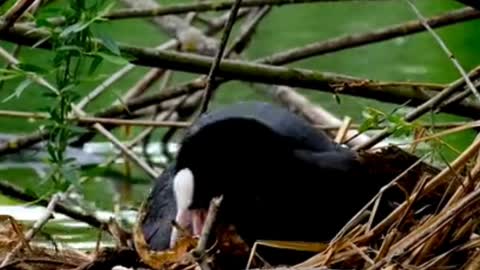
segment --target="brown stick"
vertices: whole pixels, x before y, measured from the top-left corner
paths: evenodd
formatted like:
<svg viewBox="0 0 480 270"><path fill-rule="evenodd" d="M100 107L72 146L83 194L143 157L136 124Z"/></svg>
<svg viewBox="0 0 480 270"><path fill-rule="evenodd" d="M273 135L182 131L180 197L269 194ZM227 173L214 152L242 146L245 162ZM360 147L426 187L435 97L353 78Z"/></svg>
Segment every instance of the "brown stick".
<svg viewBox="0 0 480 270"><path fill-rule="evenodd" d="M265 6L258 11L256 15L251 21L246 23L241 29L241 33L237 36L230 47L226 50L225 55L226 58L230 58L231 54L234 52L239 53L244 50L258 26L262 20L268 13L271 9L271 6Z"/></svg>
<svg viewBox="0 0 480 270"><path fill-rule="evenodd" d="M171 6L152 8L122 9L111 12L104 16L107 19L116 19L139 18L154 16L160 16L186 13L191 12L219 11L224 10L229 10L235 5L235 1L204 1L204 2L188 4L182 4ZM244 0L240 7L255 7L268 5L272 6L276 6L292 4L299 4L319 2L340 2L344 1L347 2L353 0ZM371 1L380 1L378 0L368 0Z"/></svg>
<svg viewBox="0 0 480 270"><path fill-rule="evenodd" d="M1 33L7 30L22 16L35 1L36 0L20 0L9 10L8 10L6 14L2 17L5 22L5 24L1 25L0 28L0 33Z"/></svg>
<svg viewBox="0 0 480 270"><path fill-rule="evenodd" d="M282 65L315 56L357 47L387 40L402 36L406 36L426 31L420 20L414 20L403 23L386 27L378 30L350 35L343 36L323 41L312 43L301 47L295 48L260 59L259 62L277 65ZM441 15L428 18L425 22L432 28L437 28L480 18L480 12L470 8L465 8L453 11Z"/></svg>
<svg viewBox="0 0 480 270"><path fill-rule="evenodd" d="M480 101L480 94L467 75L465 71L453 54L442 40L436 33L428 24L423 16L415 5L409 0L405 0L410 6L420 20L422 24L427 30L434 38L436 42L437 42L460 73L460 74L464 79L468 87L476 97Z"/></svg>
<svg viewBox="0 0 480 270"><path fill-rule="evenodd" d="M69 119L77 121L81 123L86 123L88 124L97 123L113 125L138 126L161 127L180 127L182 128L190 126L190 122L164 121L140 120L117 119L109 118L85 117L75 117L69 117ZM14 111L0 110L0 116L16 117L21 118L43 119L47 119L49 118L48 114L44 113L40 113L20 112Z"/></svg>
<svg viewBox="0 0 480 270"><path fill-rule="evenodd" d="M293 87L300 87L325 91L342 92L348 92L352 90L358 90L354 93L359 96L372 97L381 94L385 88L393 92L401 89L402 93L397 93L401 96L405 96L403 93L406 89L413 91L418 95L418 89L438 89L438 85L424 84L420 83L417 85L408 83L386 82L374 82L361 78L326 72L319 72L310 70L293 68L286 68L240 61L230 60L224 60L219 64L218 71L218 76L232 79L243 80L261 83L269 83L287 85ZM151 49L147 49L123 45L119 45L120 49L123 52L136 58L132 62L143 66L158 67L188 72L204 74L208 73L212 63L211 57ZM29 27L21 26L15 26L3 38L11 41L24 42L31 45L47 34L44 31L38 30L33 34L27 35L34 30ZM44 42L42 46L48 47L48 42Z"/></svg>
<svg viewBox="0 0 480 270"><path fill-rule="evenodd" d="M211 231L213 230L213 226L215 222L216 216L223 198L222 196L211 199L210 206L200 238L196 248L193 253L200 265L203 270L207 270L210 269L207 264L205 256L205 252L210 235Z"/></svg>
<svg viewBox="0 0 480 270"><path fill-rule="evenodd" d="M235 0L235 4L232 7L229 18L225 26L225 29L223 33L217 53L213 62L207 78L206 88L205 86L203 101L201 106L200 113L203 113L207 111L209 102L212 96L213 88L213 81L218 70L221 61L223 57L224 51L233 26L242 0Z"/></svg>

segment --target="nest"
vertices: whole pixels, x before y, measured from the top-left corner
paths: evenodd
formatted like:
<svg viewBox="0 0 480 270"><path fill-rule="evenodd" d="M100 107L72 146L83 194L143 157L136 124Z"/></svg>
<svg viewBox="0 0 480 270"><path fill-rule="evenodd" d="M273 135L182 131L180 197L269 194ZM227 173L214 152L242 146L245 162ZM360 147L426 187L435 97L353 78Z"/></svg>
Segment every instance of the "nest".
<svg viewBox="0 0 480 270"><path fill-rule="evenodd" d="M447 168L440 170L399 149L389 148L381 151L360 153L360 158L367 162L371 162L372 173L389 173L396 176L392 184L384 188L359 215L346 225L331 242L310 244L286 243L275 242L262 244L270 245L274 249L296 251L316 250L309 258L299 264L282 266L303 269L323 268L330 269L478 269L480 265L480 238L477 234L478 216L480 212L480 184L479 180L480 166L475 163L471 164L467 162L474 156L474 151L469 149ZM74 251L56 251L24 246L12 262L17 262L14 267L24 269L109 269L117 264L127 267L139 267L155 269L186 269L201 268L233 270L235 266L243 269L251 254L255 255L251 263L252 268L274 268L279 266L268 266L248 247L242 242L232 227L224 228L220 227L215 230L218 237L216 244L200 257L193 255L199 240L187 235L170 251L152 251L143 237L140 224L144 215L143 207L138 216L137 225L132 233L133 241L128 247L119 247L90 255ZM5 225L1 235L2 258L6 256L11 247L22 242L12 228ZM384 216L378 216L381 208L388 196L394 197L402 193L402 198L393 210Z"/></svg>

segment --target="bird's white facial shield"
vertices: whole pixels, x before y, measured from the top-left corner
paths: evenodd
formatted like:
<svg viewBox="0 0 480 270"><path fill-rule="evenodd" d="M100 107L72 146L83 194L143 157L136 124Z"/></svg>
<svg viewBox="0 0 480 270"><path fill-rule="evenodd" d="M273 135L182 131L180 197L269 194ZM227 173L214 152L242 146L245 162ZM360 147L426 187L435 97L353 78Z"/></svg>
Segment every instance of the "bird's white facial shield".
<svg viewBox="0 0 480 270"><path fill-rule="evenodd" d="M200 235L202 231L206 216L208 210L202 209L195 209L193 210L189 209L193 199L194 187L194 176L191 170L186 168L179 171L175 176L173 182L173 186L177 207L177 212L175 220L180 227L191 231L195 235ZM174 227L172 231L170 242L170 247L174 246L178 237L178 230Z"/></svg>

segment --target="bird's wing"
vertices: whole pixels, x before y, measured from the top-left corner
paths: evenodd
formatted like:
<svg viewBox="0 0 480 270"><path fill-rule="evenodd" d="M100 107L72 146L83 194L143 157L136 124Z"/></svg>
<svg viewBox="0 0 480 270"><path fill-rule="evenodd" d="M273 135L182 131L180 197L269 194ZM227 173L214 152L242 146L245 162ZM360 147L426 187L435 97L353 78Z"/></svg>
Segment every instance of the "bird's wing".
<svg viewBox="0 0 480 270"><path fill-rule="evenodd" d="M170 233L172 229L172 221L175 220L176 212L176 205L173 192L172 180L173 178L173 165L172 165L163 171L159 178L155 180L153 187L141 210L141 214L144 215L142 220L140 221L144 238L152 250L162 250L169 247L170 239Z"/></svg>
<svg viewBox="0 0 480 270"><path fill-rule="evenodd" d="M302 162L315 168L318 172L323 173L331 172L334 173L343 173L360 172L361 168L361 165L357 157L356 153L347 149L342 149L340 148L336 150L321 152L308 150L304 149L297 149L293 151L294 157Z"/></svg>

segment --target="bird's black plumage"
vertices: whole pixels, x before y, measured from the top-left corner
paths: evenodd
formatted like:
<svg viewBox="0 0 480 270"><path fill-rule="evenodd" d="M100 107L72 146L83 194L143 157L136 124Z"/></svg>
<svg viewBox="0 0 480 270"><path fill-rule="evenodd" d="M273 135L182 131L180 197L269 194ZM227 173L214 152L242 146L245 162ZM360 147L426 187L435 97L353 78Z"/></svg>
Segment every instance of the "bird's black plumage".
<svg viewBox="0 0 480 270"><path fill-rule="evenodd" d="M151 194L152 203L143 229L152 249L164 249L168 247L165 236L171 232L165 226L168 218L175 219L175 205L171 191L172 176L182 169L187 168L192 171L195 185L191 207L207 209L211 198L223 194L222 206L218 218L220 222L235 225L238 232L245 241L250 244L257 240L317 241L328 241L372 198L385 183L374 179L367 179L364 169L355 152L335 144L329 137L315 129L304 120L290 111L268 103L258 102L244 102L224 107L206 114L198 119L187 132L181 142L181 146L175 162L167 170L155 184Z"/></svg>

